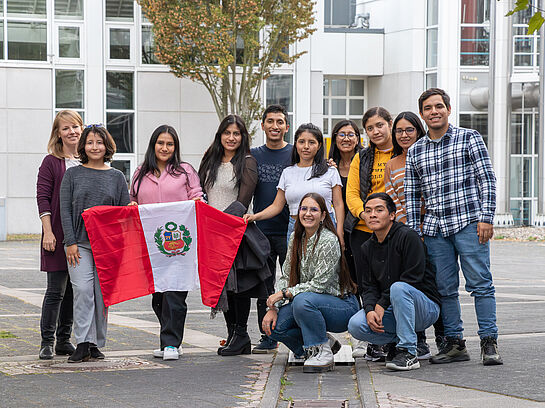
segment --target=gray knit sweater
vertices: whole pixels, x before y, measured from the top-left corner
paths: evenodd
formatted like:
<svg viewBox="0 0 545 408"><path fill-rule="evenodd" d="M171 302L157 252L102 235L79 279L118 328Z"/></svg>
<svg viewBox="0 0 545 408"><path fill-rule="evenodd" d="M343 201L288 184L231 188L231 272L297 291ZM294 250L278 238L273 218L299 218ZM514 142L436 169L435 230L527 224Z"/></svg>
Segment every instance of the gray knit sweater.
<svg viewBox="0 0 545 408"><path fill-rule="evenodd" d="M123 175L119 170L112 168L105 170L92 169L82 166L67 169L61 184L60 195L60 208L62 225L64 233L64 242L66 246L89 241L82 216L83 210L100 205L124 206L130 202L128 187Z"/></svg>

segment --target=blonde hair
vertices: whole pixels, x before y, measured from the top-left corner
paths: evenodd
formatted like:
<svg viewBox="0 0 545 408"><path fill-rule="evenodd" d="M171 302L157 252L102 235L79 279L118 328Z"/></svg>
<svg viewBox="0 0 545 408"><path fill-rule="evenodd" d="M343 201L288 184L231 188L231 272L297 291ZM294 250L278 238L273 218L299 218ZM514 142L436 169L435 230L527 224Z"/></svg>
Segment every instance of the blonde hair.
<svg viewBox="0 0 545 408"><path fill-rule="evenodd" d="M47 146L48 153L58 158L64 158L63 147L63 143L58 134L60 121L63 120L72 124L76 124L83 128L83 121L81 117L77 112L70 110L61 110L56 116L53 123L50 137Z"/></svg>

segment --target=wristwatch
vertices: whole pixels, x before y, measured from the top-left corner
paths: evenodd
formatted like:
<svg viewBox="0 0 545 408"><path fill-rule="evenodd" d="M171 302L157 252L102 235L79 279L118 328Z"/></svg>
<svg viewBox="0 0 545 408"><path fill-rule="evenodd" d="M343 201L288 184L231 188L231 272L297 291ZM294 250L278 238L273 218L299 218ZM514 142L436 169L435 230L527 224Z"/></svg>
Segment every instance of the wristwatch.
<svg viewBox="0 0 545 408"><path fill-rule="evenodd" d="M266 312L270 311L271 310L278 312L278 308L275 306L271 307L266 307Z"/></svg>
<svg viewBox="0 0 545 408"><path fill-rule="evenodd" d="M280 291L282 291L283 299L288 299L287 294L287 290L288 289L284 288Z"/></svg>

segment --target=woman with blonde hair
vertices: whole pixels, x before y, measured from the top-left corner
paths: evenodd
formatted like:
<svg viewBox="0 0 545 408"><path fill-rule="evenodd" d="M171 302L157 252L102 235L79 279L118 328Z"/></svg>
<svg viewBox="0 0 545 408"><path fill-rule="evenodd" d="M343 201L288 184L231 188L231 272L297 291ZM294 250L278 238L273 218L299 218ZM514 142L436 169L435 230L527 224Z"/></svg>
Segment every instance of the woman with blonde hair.
<svg viewBox="0 0 545 408"><path fill-rule="evenodd" d="M39 214L42 225L41 252L41 270L47 272L47 286L43 302L40 326L42 339L39 355L39 359L53 359L53 346L56 338L55 351L57 355L71 355L75 349L70 340L72 325L72 307L73 296L63 244L64 236L61 223L59 198L60 194L60 186L66 169L80 164L77 158L77 147L83 127L82 119L76 111L63 110L56 115L47 147L48 154L43 160L38 173L36 194Z"/></svg>

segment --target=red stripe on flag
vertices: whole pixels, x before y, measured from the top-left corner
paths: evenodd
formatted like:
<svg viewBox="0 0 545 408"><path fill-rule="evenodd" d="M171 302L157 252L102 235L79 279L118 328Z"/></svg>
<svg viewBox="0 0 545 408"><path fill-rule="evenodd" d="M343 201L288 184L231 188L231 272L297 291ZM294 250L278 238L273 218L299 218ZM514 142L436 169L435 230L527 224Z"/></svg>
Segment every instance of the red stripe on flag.
<svg viewBox="0 0 545 408"><path fill-rule="evenodd" d="M224 213L200 201L196 201L197 230L198 238L198 265L201 289L201 295L203 304L210 307L216 307L230 270L234 260L247 225L242 218Z"/></svg>
<svg viewBox="0 0 545 408"><path fill-rule="evenodd" d="M97 206L85 211L82 215L90 241L104 301L106 307L128 300L154 293L154 285L152 269L137 206Z"/></svg>

